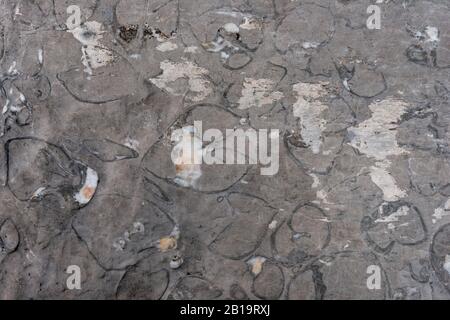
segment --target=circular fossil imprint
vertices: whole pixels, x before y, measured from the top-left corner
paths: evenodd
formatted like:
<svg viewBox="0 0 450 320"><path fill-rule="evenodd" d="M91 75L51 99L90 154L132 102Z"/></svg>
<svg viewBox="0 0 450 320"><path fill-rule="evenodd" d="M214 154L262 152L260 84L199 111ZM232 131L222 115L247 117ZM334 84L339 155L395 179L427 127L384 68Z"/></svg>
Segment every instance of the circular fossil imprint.
<svg viewBox="0 0 450 320"><path fill-rule="evenodd" d="M431 264L434 270L436 275L441 282L446 288L450 293L450 224L447 224L442 227L439 230L434 236L432 242L430 250L430 254Z"/></svg>

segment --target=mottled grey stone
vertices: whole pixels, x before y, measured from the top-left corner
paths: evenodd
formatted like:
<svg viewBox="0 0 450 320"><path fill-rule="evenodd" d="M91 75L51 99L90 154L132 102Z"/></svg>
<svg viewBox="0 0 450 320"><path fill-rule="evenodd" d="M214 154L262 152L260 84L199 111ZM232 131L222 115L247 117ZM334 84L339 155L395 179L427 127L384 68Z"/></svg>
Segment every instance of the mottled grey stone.
<svg viewBox="0 0 450 320"><path fill-rule="evenodd" d="M450 33L450 4L440 0L320 0L316 1L264 0L79 0L80 26L76 26L76 10L68 0L0 1L0 299L450 299ZM176 144L171 134L202 120L203 130L279 129L279 170L272 176L261 175L262 164L175 166L171 156ZM367 28L369 5L377 5L381 11L381 30ZM81 289L72 290L67 282L71 265L80 267ZM367 284L374 266L380 273L380 288L371 289ZM216 145L217 141L201 141L201 148Z"/></svg>

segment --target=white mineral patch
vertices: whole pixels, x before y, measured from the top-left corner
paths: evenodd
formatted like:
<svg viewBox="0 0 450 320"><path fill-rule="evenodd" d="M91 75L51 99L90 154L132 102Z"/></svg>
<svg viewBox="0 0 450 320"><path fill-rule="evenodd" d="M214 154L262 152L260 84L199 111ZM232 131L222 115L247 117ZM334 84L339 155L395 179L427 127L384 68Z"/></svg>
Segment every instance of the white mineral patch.
<svg viewBox="0 0 450 320"><path fill-rule="evenodd" d="M37 189L33 194L31 198L32 199L36 199L41 197L44 193L46 189L45 187L41 187Z"/></svg>
<svg viewBox="0 0 450 320"><path fill-rule="evenodd" d="M426 41L433 42L439 42L439 32L438 28L430 26L428 26L425 28L425 32L428 38Z"/></svg>
<svg viewBox="0 0 450 320"><path fill-rule="evenodd" d="M314 42L303 42L302 47L305 49L314 49L318 47L319 47L320 43Z"/></svg>
<svg viewBox="0 0 450 320"><path fill-rule="evenodd" d="M330 205L332 204L328 199L328 193L323 189L316 191L316 196L319 201L318 203L320 204L321 203Z"/></svg>
<svg viewBox="0 0 450 320"><path fill-rule="evenodd" d="M222 60L225 61L229 59L230 56L231 55L225 52L221 52L221 53L220 55Z"/></svg>
<svg viewBox="0 0 450 320"><path fill-rule="evenodd" d="M273 230L277 228L278 222L279 221L274 220L268 225L270 226L268 226L270 230Z"/></svg>
<svg viewBox="0 0 450 320"><path fill-rule="evenodd" d="M407 196L407 193L399 188L394 178L389 172L390 162L387 157L397 156L409 152L398 146L396 138L398 123L402 116L407 110L408 105L404 101L391 98L382 101L373 103L368 107L372 112L372 117L361 123L356 127L348 128L351 138L350 145L357 149L362 153L378 161L370 169L370 174L372 181L383 191L384 201L394 201Z"/></svg>
<svg viewBox="0 0 450 320"><path fill-rule="evenodd" d="M141 59L142 55L141 57L141 54L131 54L129 57L132 59L137 60Z"/></svg>
<svg viewBox="0 0 450 320"><path fill-rule="evenodd" d="M202 43L202 47L209 52L218 53L220 52L222 61L225 61L230 57L231 53L240 51L239 50L239 48L235 46L229 41L219 34L218 34L214 40L210 42Z"/></svg>
<svg viewBox="0 0 450 320"><path fill-rule="evenodd" d="M242 29L248 30L261 29L261 23L258 19L251 17L246 16L242 19L244 19L243 23L238 26Z"/></svg>
<svg viewBox="0 0 450 320"><path fill-rule="evenodd" d="M389 156L394 156L408 153L408 151L398 146L396 136L397 123L401 117L407 110L407 104L403 101L390 98L379 102L372 103L369 108L372 112L372 117L361 123L356 127L351 127L348 130L352 137L350 144L352 146L368 156L380 161L384 160Z"/></svg>
<svg viewBox="0 0 450 320"><path fill-rule="evenodd" d="M332 266L333 262L332 264L332 261L322 260L324 259L319 259L319 262L327 266L328 267Z"/></svg>
<svg viewBox="0 0 450 320"><path fill-rule="evenodd" d="M225 10L218 10L214 12L215 14L220 15L233 17L235 18L243 16L243 14L242 13L238 11L229 10L223 9Z"/></svg>
<svg viewBox="0 0 450 320"><path fill-rule="evenodd" d="M118 251L123 251L125 249L126 245L126 240L122 238L120 238L115 241L114 241L112 245L115 250Z"/></svg>
<svg viewBox="0 0 450 320"><path fill-rule="evenodd" d="M7 92L7 98L3 107L2 114L6 114L9 111L18 113L19 112L26 107L27 100L26 99L22 92L20 92L16 86L12 85Z"/></svg>
<svg viewBox="0 0 450 320"><path fill-rule="evenodd" d="M26 259L32 263L37 262L35 261L39 261L39 259L36 255L32 250L30 250L26 253L25 257L28 258Z"/></svg>
<svg viewBox="0 0 450 320"><path fill-rule="evenodd" d="M81 59L82 63L85 67L84 71L90 75L92 75L93 69L95 69L106 66L114 60L114 56L112 51L102 45L100 41L103 37L103 27L101 23L94 21L90 21L73 29L67 31L73 35L82 45L82 57Z"/></svg>
<svg viewBox="0 0 450 320"><path fill-rule="evenodd" d="M449 274L450 276L450 255L446 255L445 262L443 266L444 268Z"/></svg>
<svg viewBox="0 0 450 320"><path fill-rule="evenodd" d="M178 49L178 47L176 43L170 42L164 42L162 43L156 47L157 50L162 52L166 52L171 51Z"/></svg>
<svg viewBox="0 0 450 320"><path fill-rule="evenodd" d="M6 99L5 104L3 107L2 114L3 114L7 113L9 109L9 105L10 103L9 99Z"/></svg>
<svg viewBox="0 0 450 320"><path fill-rule="evenodd" d="M386 201L396 201L407 196L406 192L398 187L394 178L389 171L389 166L390 166L389 162L377 162L375 166L370 167L370 176L372 181L382 190L383 194L383 199Z"/></svg>
<svg viewBox="0 0 450 320"><path fill-rule="evenodd" d="M223 28L226 32L231 33L239 33L240 29L239 28L236 24L232 23L228 23L224 25Z"/></svg>
<svg viewBox="0 0 450 320"><path fill-rule="evenodd" d="M14 20L16 20L16 16L20 16L24 15L20 12L20 1L16 6L14 10Z"/></svg>
<svg viewBox="0 0 450 320"><path fill-rule="evenodd" d="M449 198L443 206L436 209L435 209L432 220L433 224L437 223L439 219L440 220L445 216L450 216L450 200Z"/></svg>
<svg viewBox="0 0 450 320"><path fill-rule="evenodd" d="M202 43L202 45L208 52L212 52L215 53L220 52L226 48L231 46L232 48L232 44L229 41L225 40L222 36L218 36L215 40L210 42L204 43Z"/></svg>
<svg viewBox="0 0 450 320"><path fill-rule="evenodd" d="M169 266L170 264L170 268L175 270L180 268L184 261L182 258L183 257L175 257L175 258L171 260Z"/></svg>
<svg viewBox="0 0 450 320"><path fill-rule="evenodd" d="M348 82L348 79L344 79L342 83L343 83L344 86L347 91L351 91L350 86Z"/></svg>
<svg viewBox="0 0 450 320"><path fill-rule="evenodd" d="M175 225L171 233L171 236L178 240L180 237L181 232L180 231L180 227L179 229L178 225Z"/></svg>
<svg viewBox="0 0 450 320"><path fill-rule="evenodd" d="M211 84L205 77L209 71L198 66L194 63L190 61L184 60L181 62L174 62L166 60L160 63L160 67L164 72L157 77L149 79L151 82L159 88L164 90L174 95L183 95L179 93L169 85L177 80L185 78L188 79L188 83L190 91L196 94L190 99L193 101L198 102L204 99L212 93Z"/></svg>
<svg viewBox="0 0 450 320"><path fill-rule="evenodd" d="M18 70L16 69L17 63L18 62L14 61L9 68L7 72L10 75L14 75L18 74Z"/></svg>
<svg viewBox="0 0 450 320"><path fill-rule="evenodd" d="M143 223L139 222L134 222L133 224L133 228L131 232L129 233L133 234L140 233L144 233L145 231L145 227Z"/></svg>
<svg viewBox="0 0 450 320"><path fill-rule="evenodd" d="M245 78L241 95L241 97L238 102L239 104L239 109L248 109L254 107L261 107L265 105L268 105L283 98L283 93L278 91L273 92L275 84L272 80L268 79L259 79Z"/></svg>
<svg viewBox="0 0 450 320"><path fill-rule="evenodd" d="M196 46L188 46L190 47L186 47L184 50L185 53L197 53L198 49L198 47Z"/></svg>
<svg viewBox="0 0 450 320"><path fill-rule="evenodd" d="M38 58L39 64L41 64L42 66L43 62L43 58L44 60L43 55L43 51L44 50L40 49L38 51Z"/></svg>
<svg viewBox="0 0 450 320"><path fill-rule="evenodd" d="M293 113L295 117L300 118L301 128L301 134L304 140L311 148L314 154L319 154L322 144L322 132L325 130L327 122L321 117L322 112L328 109L328 106L322 103L319 99L327 95L327 91L324 87L329 83L322 82L317 84L307 83L298 83L293 86L293 90L297 95L297 101L293 106Z"/></svg>
<svg viewBox="0 0 450 320"><path fill-rule="evenodd" d="M134 150L138 150L140 144L138 140L133 139L129 137L128 136L125 140L125 141L124 145Z"/></svg>
<svg viewBox="0 0 450 320"><path fill-rule="evenodd" d="M376 223L388 223L398 222L400 217L408 215L410 211L409 207L405 206L402 206L395 212L388 216L375 220Z"/></svg>
<svg viewBox="0 0 450 320"><path fill-rule="evenodd" d="M80 190L76 193L74 197L77 202L81 205L85 205L89 203L93 197L96 191L98 184L99 179L98 176L97 172L92 169L88 167L86 171L86 175L84 183Z"/></svg>

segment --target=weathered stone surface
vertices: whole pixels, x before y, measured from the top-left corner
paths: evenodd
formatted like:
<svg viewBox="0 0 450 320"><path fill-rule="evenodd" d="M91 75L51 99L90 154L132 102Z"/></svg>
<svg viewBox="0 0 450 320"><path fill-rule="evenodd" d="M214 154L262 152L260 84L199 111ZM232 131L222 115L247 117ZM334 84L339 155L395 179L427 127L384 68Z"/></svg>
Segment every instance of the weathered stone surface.
<svg viewBox="0 0 450 320"><path fill-rule="evenodd" d="M450 3L438 0L406 1L342 0L295 1L283 0L76 0L57 0L0 1L0 299L444 299L450 299ZM266 150L258 135L258 157L250 156L251 142L242 153L244 164L192 163L183 149L191 142L195 155L212 157L231 152L226 142L238 132L257 133L272 129L265 137L279 142ZM271 151L278 164L273 175L262 175L268 164L261 161L262 151ZM370 5L377 5L381 11L380 29L367 28ZM202 134L211 128L223 135L203 139ZM78 286L73 270L81 272Z"/></svg>

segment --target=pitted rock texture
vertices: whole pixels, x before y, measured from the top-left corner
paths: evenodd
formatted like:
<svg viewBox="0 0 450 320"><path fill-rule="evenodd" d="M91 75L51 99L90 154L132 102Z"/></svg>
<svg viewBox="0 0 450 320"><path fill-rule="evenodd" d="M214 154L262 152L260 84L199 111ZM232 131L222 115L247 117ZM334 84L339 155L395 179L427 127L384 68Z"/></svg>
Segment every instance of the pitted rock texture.
<svg viewBox="0 0 450 320"><path fill-rule="evenodd" d="M438 0L92 0L74 1L14 0L0 3L0 299L450 299L450 2ZM274 176L261 174L261 164L174 164L171 158L175 143L172 135L180 128L183 135L195 135L195 121L202 121L203 130L279 129L279 170ZM381 11L381 30L367 28L368 6L377 5ZM73 265L80 269L80 288L70 287ZM198 149L227 152L227 147L211 141ZM373 288L372 278L374 267L379 277L379 287Z"/></svg>

